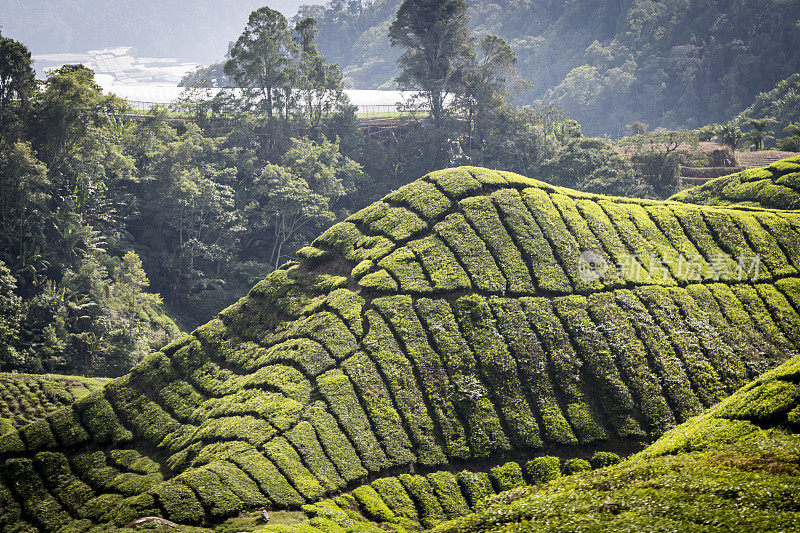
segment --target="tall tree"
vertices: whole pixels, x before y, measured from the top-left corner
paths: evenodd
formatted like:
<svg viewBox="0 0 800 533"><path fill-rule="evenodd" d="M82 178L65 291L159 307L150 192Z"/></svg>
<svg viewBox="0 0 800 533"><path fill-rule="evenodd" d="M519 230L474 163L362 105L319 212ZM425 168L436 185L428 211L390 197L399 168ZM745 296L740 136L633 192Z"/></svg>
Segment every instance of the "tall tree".
<svg viewBox="0 0 800 533"><path fill-rule="evenodd" d="M48 250L52 244L52 236L51 229L54 225L53 213L50 208L52 184L47 175L47 169L35 156L29 144L19 142L11 145L0 143L0 261L4 261L16 276L24 276L35 282L43 270L47 269Z"/></svg>
<svg viewBox="0 0 800 533"><path fill-rule="evenodd" d="M448 96L463 90L463 72L472 63L474 56L473 40L468 29L467 5L465 0L404 0L397 12L396 20L390 25L389 34L391 45L404 47L406 52L396 61L401 70L397 83L403 89L417 91L427 99L435 128L439 131L443 130ZM442 162L444 154L444 139L440 141L438 161Z"/></svg>
<svg viewBox="0 0 800 533"><path fill-rule="evenodd" d="M320 54L314 41L317 31L316 20L310 17L305 17L296 24L294 31L294 36L301 52L300 60L295 69L294 89L298 89L303 113L307 116L311 129L318 129L324 117L348 104L348 100L344 91L344 85L341 72L336 64L328 64L325 58Z"/></svg>
<svg viewBox="0 0 800 533"><path fill-rule="evenodd" d="M306 180L294 174L285 167L268 164L255 182L254 197L257 201L259 208L252 211L250 221L261 234L270 236L272 241L269 258L270 265L276 269L298 249L312 240L314 235L321 229L335 220L335 215L330 211L328 198L313 191Z"/></svg>
<svg viewBox="0 0 800 533"><path fill-rule="evenodd" d="M105 125L109 122L108 113L121 111L125 106L123 101L112 95L104 95L102 89L95 81L93 71L81 65L66 65L55 71L50 73L44 83L44 90L38 95L34 103L33 144L40 158L48 167L51 173L60 172L67 158L79 148L85 137L93 128Z"/></svg>
<svg viewBox="0 0 800 533"><path fill-rule="evenodd" d="M488 115L501 108L510 101L512 90L516 88L518 79L516 69L517 55L504 39L489 33L481 39L475 61L463 72L463 93L459 101L467 116L470 147L475 136L480 143L482 139L480 126L489 123Z"/></svg>
<svg viewBox="0 0 800 533"><path fill-rule="evenodd" d="M19 334L19 329L21 314L21 298L15 294L16 281L4 263L0 260L0 367L11 366L20 362L20 355L17 350L16 345Z"/></svg>
<svg viewBox="0 0 800 533"><path fill-rule="evenodd" d="M259 89L266 104L266 110L269 117L273 116L275 89L285 85L293 58L296 54L296 48L286 18L280 13L267 7L263 7L251 13L247 26L230 51L230 59L225 63L224 72L236 82L238 86Z"/></svg>
<svg viewBox="0 0 800 533"><path fill-rule="evenodd" d="M28 49L21 43L12 39L4 37L0 32L0 111L5 109L13 100L18 99L23 101L28 99L35 90L36 85L34 73L31 64L31 55Z"/></svg>
<svg viewBox="0 0 800 533"><path fill-rule="evenodd" d="M31 55L28 49L21 43L12 39L4 37L0 34L0 139L10 140L17 136L10 131L18 122L16 108L25 106L36 90L36 83L34 73L31 64Z"/></svg>
<svg viewBox="0 0 800 533"><path fill-rule="evenodd" d="M772 117L762 118L745 117L746 123L754 129L748 136L748 140L752 143L753 148L756 150L764 150L764 143L767 138L772 138L769 134L765 132L765 128L771 124L776 124L779 122Z"/></svg>
<svg viewBox="0 0 800 533"><path fill-rule="evenodd" d="M302 53L308 53L316 49L315 40L318 31L317 28L317 23L315 19L311 17L305 17L296 23L295 28L296 40L300 48Z"/></svg>

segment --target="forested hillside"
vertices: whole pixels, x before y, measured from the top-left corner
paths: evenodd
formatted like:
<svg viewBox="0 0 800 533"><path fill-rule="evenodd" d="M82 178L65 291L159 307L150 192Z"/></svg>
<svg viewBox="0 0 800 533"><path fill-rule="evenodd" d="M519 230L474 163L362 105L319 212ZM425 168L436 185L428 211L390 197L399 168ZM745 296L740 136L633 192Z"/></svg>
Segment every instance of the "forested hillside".
<svg viewBox="0 0 800 533"><path fill-rule="evenodd" d="M638 120L652 127L698 127L711 122L726 122L750 105L757 93L772 89L779 81L800 70L800 3L775 0L756 2L741 0L670 0L655 2L647 0L576 0L565 2L545 0L516 0L510 1L468 0L471 27L479 35L494 33L506 39L519 57L519 75L533 85L517 98L520 104L542 99L564 107L590 134L608 133L616 137L624 136L626 125ZM347 83L356 88L390 88L398 72L394 63L401 51L390 47L388 29L401 0L376 0L372 2L348 2L337 0L324 7L310 7L301 12L315 17L320 24L319 45L322 52L341 66Z"/></svg>
<svg viewBox="0 0 800 533"><path fill-rule="evenodd" d="M598 447L628 453L715 404L762 373L794 356L800 343L800 220L797 212L715 207L599 196L551 186L510 173L465 167L430 173L335 225L298 253L303 260L286 264L255 286L248 296L196 331L146 358L128 375L42 420L0 437L2 529L35 528L49 532L68 522L76 532L97 523L125 524L140 516L159 515L184 524L216 523L250 508L293 509L406 468L430 473L456 463L477 471L513 458L523 462L541 453L591 456ZM505 466L491 475L513 486L519 467ZM424 499L427 484L401 476L401 483ZM453 478L434 477L444 488Z"/></svg>

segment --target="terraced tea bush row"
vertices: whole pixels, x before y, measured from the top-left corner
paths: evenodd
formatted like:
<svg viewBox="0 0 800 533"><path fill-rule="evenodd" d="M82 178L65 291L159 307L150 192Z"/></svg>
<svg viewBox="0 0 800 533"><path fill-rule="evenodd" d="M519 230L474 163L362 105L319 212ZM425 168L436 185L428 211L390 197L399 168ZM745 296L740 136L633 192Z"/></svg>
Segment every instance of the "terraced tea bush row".
<svg viewBox="0 0 800 533"><path fill-rule="evenodd" d="M524 469L517 462L509 462L492 468L487 472L465 470L455 474L448 471L439 471L424 475L403 474L396 477L380 478L369 484L361 485L349 494L302 507L308 519L309 532L336 533L343 527L355 532L391 530L420 531L483 509L493 504L498 494L530 485L538 485L574 473L595 468L602 468L620 462L619 456L611 452L596 452L589 461L575 458L562 460L555 456L542 456L527 462ZM277 531L283 529L267 527L263 531Z"/></svg>
<svg viewBox="0 0 800 533"><path fill-rule="evenodd" d="M40 375L9 373L11 374L0 374L0 434L22 426L32 421L37 420L62 407L69 405L93 391L102 388L109 380L105 378L88 378L80 376Z"/></svg>
<svg viewBox="0 0 800 533"><path fill-rule="evenodd" d="M774 162L765 168L751 169L710 181L702 185L679 192L669 199L684 202L711 205L730 205L751 206L775 209L800 209L800 156Z"/></svg>
<svg viewBox="0 0 800 533"><path fill-rule="evenodd" d="M484 480L477 474L399 477L405 495L384 496L392 482L344 495L369 480L412 468L447 471L447 465L496 463L502 456L537 457L567 446L630 446L656 438L792 355L799 345L800 250L789 245L798 234L797 214L606 198L556 188L518 176L479 169L463 168L434 173L328 231L304 251L301 263L288 263L257 284L250 294L192 333L146 358L128 375L28 426L0 437L0 499L10 511L0 530L37 529L50 532L58 522L120 526L141 515L157 515L190 525L216 524L254 508L289 509L325 501L324 509L347 516L392 517L428 526L477 507L491 492L555 474L551 463L509 466ZM663 267L639 257L650 250L685 259L694 254L704 276L725 262L716 255L755 251L781 241L758 276L681 277L680 265ZM603 277L588 278L579 258L586 249L609 262L635 256L646 277L633 279L616 267ZM464 500L440 501L458 483ZM122 462L110 455L118 452L139 454ZM584 462L571 462L570 472L585 469ZM313 520L330 525L333 518L321 514ZM156 465L147 473L132 464ZM430 206L414 195L430 195ZM737 226L743 212L750 224Z"/></svg>
<svg viewBox="0 0 800 533"><path fill-rule="evenodd" d="M380 238L395 244L383 248L366 247L377 228L363 226L361 214L342 227L335 226L314 242L319 252L331 248L356 266L350 273L365 290L419 294L436 294L471 289L496 294L563 294L621 287L626 284L680 286L700 281L741 281L744 277L767 282L778 277L796 275L800 254L798 226L788 222L783 214L765 211L744 212L647 201L576 194L508 174L472 169L452 169L446 177L436 173L424 178L425 188L415 184L414 189L431 196L431 202L443 195L452 199L448 210L435 210L433 215L417 212L404 198L411 194L402 189L371 209L382 212L392 209L393 225L402 214L404 230L399 236L385 229ZM581 253L592 252L607 268L599 279L585 279L580 272ZM471 190L486 189L484 194L466 197L459 196L468 182ZM795 163L785 161L782 168Z"/></svg>
<svg viewBox="0 0 800 533"><path fill-rule="evenodd" d="M800 526L800 514L797 510L797 488L800 473L800 357L795 358L757 379L704 413L670 431L645 450L616 465L593 472L584 472L539 486L508 492L489 500L492 505L439 526L435 531L442 533L488 532L518 530L569 531L632 531L660 529L679 532L714 531L724 530L736 532L794 530ZM605 458L598 453L591 459L593 464L605 464Z"/></svg>

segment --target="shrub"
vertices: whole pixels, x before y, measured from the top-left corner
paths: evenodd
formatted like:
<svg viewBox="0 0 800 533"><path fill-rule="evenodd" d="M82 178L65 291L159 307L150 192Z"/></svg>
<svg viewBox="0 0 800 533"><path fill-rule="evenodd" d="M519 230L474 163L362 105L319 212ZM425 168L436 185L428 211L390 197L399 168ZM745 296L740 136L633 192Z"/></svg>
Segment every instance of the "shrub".
<svg viewBox="0 0 800 533"><path fill-rule="evenodd" d="M489 474L478 472L462 471L457 474L458 481L469 501L469 505L472 510L477 510L483 508L483 502L489 497L495 494Z"/></svg>
<svg viewBox="0 0 800 533"><path fill-rule="evenodd" d="M220 478L216 473L206 468L185 471L179 478L193 489L199 498L202 505L207 508L212 518L220 519L235 515L244 508L244 503Z"/></svg>
<svg viewBox="0 0 800 533"><path fill-rule="evenodd" d="M293 487L273 463L263 455L252 449L231 457L231 461L249 475L258 485L261 492L269 497L272 502L279 508L298 507L306 501Z"/></svg>
<svg viewBox="0 0 800 533"><path fill-rule="evenodd" d="M481 366L485 371L490 387L496 394L493 400L497 403L502 414L508 425L511 437L516 445L523 448L534 449L541 447L542 443L538 425L525 398L518 379L516 362L511 356L505 343L495 328L493 315L487 301L480 296L473 295L460 298L454 307L466 339L473 348ZM497 442L498 450L508 445L504 442Z"/></svg>
<svg viewBox="0 0 800 533"><path fill-rule="evenodd" d="M498 268L497 264L487 249L485 244L475 233L462 214L454 213L435 225L434 230L450 248L466 271L472 283L476 288L496 293L506 290L507 283Z"/></svg>
<svg viewBox="0 0 800 533"><path fill-rule="evenodd" d="M590 465L594 469L603 468L619 463L621 459L618 455L612 452L598 451L593 454L589 460Z"/></svg>
<svg viewBox="0 0 800 533"><path fill-rule="evenodd" d="M396 191L387 195L386 200L391 203L401 203L407 205L420 214L429 221L439 217L447 211L450 207L451 203L445 195L440 192L434 184L422 180L418 180L402 187Z"/></svg>
<svg viewBox="0 0 800 533"><path fill-rule="evenodd" d="M558 457L552 456L541 456L527 462L525 466L526 473L532 484L536 484L545 483L558 478L561 476L560 461Z"/></svg>
<svg viewBox="0 0 800 533"><path fill-rule="evenodd" d="M394 477L376 479L371 484L372 487L396 516L414 522L418 522L419 520L416 507L398 478Z"/></svg>
<svg viewBox="0 0 800 533"><path fill-rule="evenodd" d="M519 464L515 462L508 462L502 465L494 467L490 470L490 477L497 492L503 492L515 488L523 486L525 484L522 473L522 470Z"/></svg>
<svg viewBox="0 0 800 533"><path fill-rule="evenodd" d="M353 495L359 503L366 516L376 521L383 522L392 522L396 521L396 516L383 500L373 487L367 485L363 485L353 490Z"/></svg>
<svg viewBox="0 0 800 533"><path fill-rule="evenodd" d="M196 524L202 521L205 517L205 513L202 506L195 496L195 493L185 483L172 479L155 487L153 491L161 505L167 513L168 517L174 522L186 524Z"/></svg>
<svg viewBox="0 0 800 533"><path fill-rule="evenodd" d="M568 459L563 462L562 467L562 471L564 475L569 475L574 474L580 472L591 470L591 465L587 460L581 459Z"/></svg>
<svg viewBox="0 0 800 533"><path fill-rule="evenodd" d="M455 475L446 471L441 471L426 475L428 481L448 517L452 519L469 513L470 509L462 494Z"/></svg>
<svg viewBox="0 0 800 533"><path fill-rule="evenodd" d="M288 439L303 458L322 486L329 492L344 487L345 483L338 473L335 467L326 456L318 440L313 426L308 421L302 421L285 434Z"/></svg>
<svg viewBox="0 0 800 533"><path fill-rule="evenodd" d="M507 282L507 289L513 293L529 294L534 291L532 278L526 262L523 258L519 249L507 231L490 197L478 196L462 200L459 204L465 218L475 230L495 259Z"/></svg>
<svg viewBox="0 0 800 533"><path fill-rule="evenodd" d="M428 481L425 477L417 475L402 474L399 478L404 487L417 503L420 521L424 527L431 528L448 519L439 501L433 491Z"/></svg>

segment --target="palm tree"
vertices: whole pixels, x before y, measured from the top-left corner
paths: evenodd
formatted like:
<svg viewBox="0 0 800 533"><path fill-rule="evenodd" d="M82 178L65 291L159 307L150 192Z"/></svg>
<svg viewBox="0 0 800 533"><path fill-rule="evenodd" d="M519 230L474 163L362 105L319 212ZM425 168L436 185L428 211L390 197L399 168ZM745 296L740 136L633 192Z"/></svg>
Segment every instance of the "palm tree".
<svg viewBox="0 0 800 533"><path fill-rule="evenodd" d="M728 123L719 127L716 131L717 139L720 143L730 147L731 149L735 151L741 143L742 139L742 132L736 124L732 123Z"/></svg>
<svg viewBox="0 0 800 533"><path fill-rule="evenodd" d="M699 137L700 141L710 141L716 136L718 131L720 127L718 124L709 124L702 127L698 129Z"/></svg>
<svg viewBox="0 0 800 533"><path fill-rule="evenodd" d="M800 136L800 122L795 122L790 124L783 129L783 131L790 134L791 135L796 136Z"/></svg>
<svg viewBox="0 0 800 533"><path fill-rule="evenodd" d="M757 150L764 150L764 141L771 136L764 131L767 126L771 124L776 124L779 122L772 117L760 118L755 118L745 117L745 121L754 129L748 137L756 151Z"/></svg>

